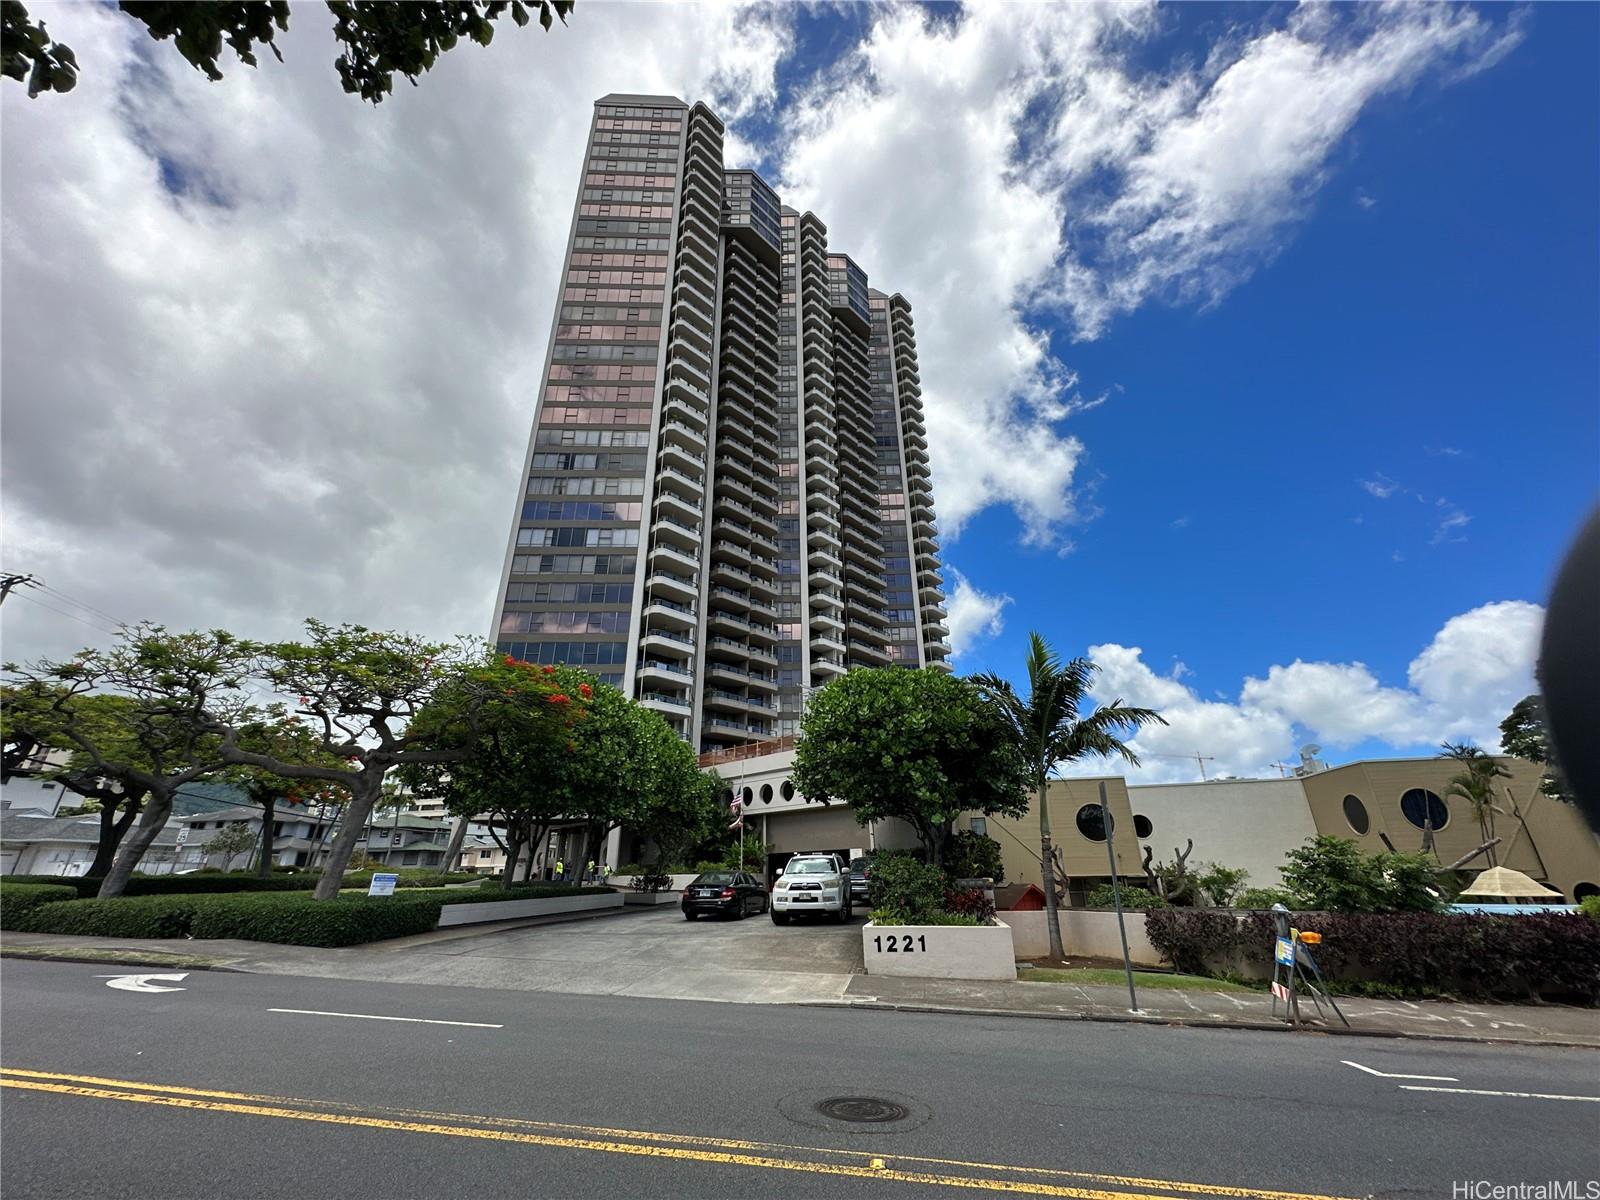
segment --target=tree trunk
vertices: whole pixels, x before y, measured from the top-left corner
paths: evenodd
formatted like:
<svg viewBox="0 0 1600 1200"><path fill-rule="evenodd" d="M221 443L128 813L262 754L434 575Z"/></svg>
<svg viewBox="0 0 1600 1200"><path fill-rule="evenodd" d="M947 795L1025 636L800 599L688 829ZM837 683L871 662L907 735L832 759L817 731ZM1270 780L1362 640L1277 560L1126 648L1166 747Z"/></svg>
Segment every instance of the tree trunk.
<svg viewBox="0 0 1600 1200"><path fill-rule="evenodd" d="M457 866L469 820L465 815L458 818L446 850L443 862L443 870L448 873Z"/></svg>
<svg viewBox="0 0 1600 1200"><path fill-rule="evenodd" d="M267 877L270 869L275 839L272 831L274 820L276 796L269 794L263 798L262 829L260 843L260 849L256 866L256 875L261 878Z"/></svg>
<svg viewBox="0 0 1600 1200"><path fill-rule="evenodd" d="M346 870L362 831L382 792L382 784L387 768L369 766L353 777L347 786L350 798L340 817L340 826L313 894L315 900L329 900L337 897Z"/></svg>
<svg viewBox="0 0 1600 1200"><path fill-rule="evenodd" d="M116 853L132 823L139 813L139 801L141 797L127 796L121 803L108 806L102 800L99 837L95 856L87 873L88 877L105 877L110 870Z"/></svg>
<svg viewBox="0 0 1600 1200"><path fill-rule="evenodd" d="M1052 837L1047 804L1047 791L1048 779L1037 784L1036 801L1039 810L1041 845L1041 870L1045 893L1046 917L1050 957L1059 961L1065 958L1063 942L1061 936L1052 847Z"/></svg>
<svg viewBox="0 0 1600 1200"><path fill-rule="evenodd" d="M131 874L167 822L172 806L173 790L151 791L137 826L119 847L96 898L111 898L122 895Z"/></svg>
<svg viewBox="0 0 1600 1200"><path fill-rule="evenodd" d="M511 818L507 824L507 856L501 882L506 886L511 886L515 880L514 872L519 861L526 837L526 830L520 818Z"/></svg>

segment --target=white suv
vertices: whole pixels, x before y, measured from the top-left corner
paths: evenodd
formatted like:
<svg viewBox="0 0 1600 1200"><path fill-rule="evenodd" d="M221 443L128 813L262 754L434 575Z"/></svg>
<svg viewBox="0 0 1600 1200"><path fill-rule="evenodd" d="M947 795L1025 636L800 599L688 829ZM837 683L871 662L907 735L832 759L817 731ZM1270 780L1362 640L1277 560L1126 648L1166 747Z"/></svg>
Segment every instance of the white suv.
<svg viewBox="0 0 1600 1200"><path fill-rule="evenodd" d="M834 922L842 922L851 918L852 908L848 871L836 854L800 853L791 858L776 883L771 898L771 919L775 925L786 925L791 916L826 913Z"/></svg>

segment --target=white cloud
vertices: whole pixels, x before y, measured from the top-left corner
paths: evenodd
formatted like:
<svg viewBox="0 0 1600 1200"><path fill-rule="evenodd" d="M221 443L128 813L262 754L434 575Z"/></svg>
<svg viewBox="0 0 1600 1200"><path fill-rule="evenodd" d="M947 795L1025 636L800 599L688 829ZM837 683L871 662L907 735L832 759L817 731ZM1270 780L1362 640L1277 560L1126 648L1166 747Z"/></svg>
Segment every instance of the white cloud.
<svg viewBox="0 0 1600 1200"><path fill-rule="evenodd" d="M1523 600L1489 603L1450 619L1409 665L1406 688L1383 684L1364 663L1302 662L1271 666L1263 678L1245 678L1235 701L1204 699L1181 678L1190 672L1180 664L1163 676L1143 661L1141 648L1110 644L1090 647L1089 655L1101 668L1092 696L1100 704L1116 699L1161 711L1169 725L1143 729L1131 743L1145 761L1132 775L1145 782L1195 778L1194 754L1209 756L1208 774L1272 775L1272 763L1292 759L1298 746L1312 740L1334 750L1374 739L1397 750L1428 753L1443 740L1472 740L1488 749L1499 749L1498 723L1517 700L1535 689L1533 673L1543 609ZM1083 764L1081 774L1104 770L1104 763Z"/></svg>
<svg viewBox="0 0 1600 1200"><path fill-rule="evenodd" d="M772 104L776 65L789 40L786 13L721 6L581 6L567 29L502 28L488 49L464 44L376 109L340 91L332 63L337 51L319 8L296 9L280 63L266 54L256 70L229 61L224 82L212 84L135 22L104 5L62 5L50 11L50 33L74 47L83 72L75 92L29 100L15 82L3 84L5 530L7 569L26 570L118 617L282 636L308 614L445 635L487 631L594 99L616 89L704 98L727 117ZM95 633L22 602L4 606L8 656L69 652ZM188 186L177 196L162 185L163 170Z"/></svg>
<svg viewBox="0 0 1600 1200"><path fill-rule="evenodd" d="M946 573L954 586L947 602L952 657L958 657L980 639L998 635L1003 629L1003 611L1013 601L1010 595L984 593L973 585L962 573L952 567L946 567Z"/></svg>
<svg viewBox="0 0 1600 1200"><path fill-rule="evenodd" d="M1316 7L1226 31L1203 62L1152 63L1151 48L1168 29L1169 19L1153 5L972 5L948 20L915 6L884 6L865 39L795 106L799 124L780 161L785 199L823 215L832 246L852 252L882 289L903 291L915 307L940 515L950 536L990 504L1009 504L1023 522L1025 543L1049 544L1083 512L1074 484L1086 447L1058 422L1101 403L1084 399L1042 329L1063 310L1084 339L1101 335L1115 317L1153 300L1213 304L1274 255L1323 184L1333 151L1374 101L1510 47L1470 8L1392 5L1344 9Z"/></svg>
<svg viewBox="0 0 1600 1200"><path fill-rule="evenodd" d="M1398 483L1385 477L1380 473L1376 479L1359 481L1361 487L1374 497L1378 499L1388 499L1397 492L1405 490Z"/></svg>

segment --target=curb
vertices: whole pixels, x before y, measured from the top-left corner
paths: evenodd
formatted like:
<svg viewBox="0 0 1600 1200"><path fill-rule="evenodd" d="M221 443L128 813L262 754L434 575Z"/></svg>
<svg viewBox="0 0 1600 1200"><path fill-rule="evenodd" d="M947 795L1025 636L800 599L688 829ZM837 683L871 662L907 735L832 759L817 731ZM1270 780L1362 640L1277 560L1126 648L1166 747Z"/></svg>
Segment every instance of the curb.
<svg viewBox="0 0 1600 1200"><path fill-rule="evenodd" d="M872 1012L891 1012L959 1016L999 1017L1034 1020L1089 1022L1177 1028L1220 1029L1289 1034L1319 1034L1340 1037L1364 1037L1397 1040L1436 1041L1499 1046L1543 1047L1600 1050L1600 1044L1556 1039L1500 1038L1468 1034L1438 1034L1400 1030L1310 1026L1295 1028L1283 1023L1236 1020L1194 1020L1171 1015L1137 1016L1131 1013L1124 1014L1092 1012L1054 1013L873 1001L830 1001L798 1002L797 1007L845 1009Z"/></svg>
<svg viewBox="0 0 1600 1200"><path fill-rule="evenodd" d="M63 962L118 966L197 970L212 971L222 973L252 973L243 968L226 965L160 961L154 956L164 952L149 952L152 957L142 958L137 955L129 958L109 958L85 952L78 953L72 952L53 954L32 953L28 947L0 947L0 958L48 962Z"/></svg>

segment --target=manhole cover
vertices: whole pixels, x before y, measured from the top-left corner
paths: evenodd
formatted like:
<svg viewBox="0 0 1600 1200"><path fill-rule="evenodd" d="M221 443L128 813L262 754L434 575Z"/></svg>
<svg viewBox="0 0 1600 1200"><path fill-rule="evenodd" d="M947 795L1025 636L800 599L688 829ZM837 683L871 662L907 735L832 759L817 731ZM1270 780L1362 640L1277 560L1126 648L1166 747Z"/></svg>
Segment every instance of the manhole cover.
<svg viewBox="0 0 1600 1200"><path fill-rule="evenodd" d="M928 1105L914 1097L879 1087L866 1080L841 1080L825 1088L809 1088L790 1093L779 1099L777 1108L784 1117L800 1125L841 1135L890 1136L919 1128L931 1119L932 1113Z"/></svg>
<svg viewBox="0 0 1600 1200"><path fill-rule="evenodd" d="M902 1121L910 1114L904 1106L889 1100L871 1097L851 1096L825 1099L815 1106L816 1110L824 1116L846 1122L868 1124Z"/></svg>

